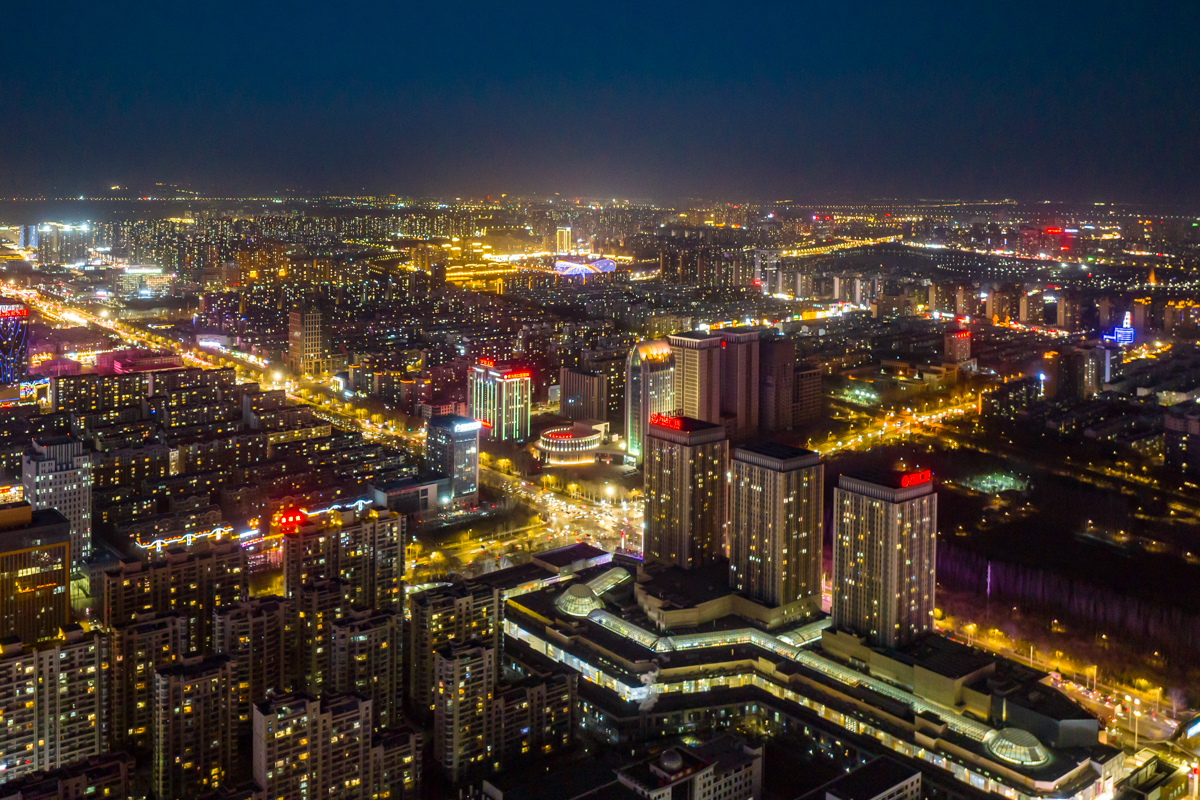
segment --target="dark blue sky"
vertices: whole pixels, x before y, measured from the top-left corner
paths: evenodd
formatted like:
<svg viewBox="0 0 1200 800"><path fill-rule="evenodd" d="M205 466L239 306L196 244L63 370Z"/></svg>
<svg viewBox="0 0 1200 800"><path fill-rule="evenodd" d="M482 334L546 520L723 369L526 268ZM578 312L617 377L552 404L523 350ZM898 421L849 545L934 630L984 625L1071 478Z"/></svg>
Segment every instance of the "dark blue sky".
<svg viewBox="0 0 1200 800"><path fill-rule="evenodd" d="M15 15L0 50L0 193L74 194L119 185L175 181L214 191L445 193L551 192L664 198L691 195L763 199L851 196L1200 201L1200 3L686 3L248 2L236 3L73 3Z"/></svg>

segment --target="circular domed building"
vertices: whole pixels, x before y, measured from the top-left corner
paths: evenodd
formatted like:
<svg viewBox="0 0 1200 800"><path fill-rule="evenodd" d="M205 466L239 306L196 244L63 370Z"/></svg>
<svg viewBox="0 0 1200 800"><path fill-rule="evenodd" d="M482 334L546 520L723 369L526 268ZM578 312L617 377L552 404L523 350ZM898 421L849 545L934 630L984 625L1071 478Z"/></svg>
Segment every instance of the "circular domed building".
<svg viewBox="0 0 1200 800"><path fill-rule="evenodd" d="M575 583L567 588L555 601L555 607L560 611L571 616L586 617L590 612L604 607L604 602L598 597L593 589L585 583Z"/></svg>

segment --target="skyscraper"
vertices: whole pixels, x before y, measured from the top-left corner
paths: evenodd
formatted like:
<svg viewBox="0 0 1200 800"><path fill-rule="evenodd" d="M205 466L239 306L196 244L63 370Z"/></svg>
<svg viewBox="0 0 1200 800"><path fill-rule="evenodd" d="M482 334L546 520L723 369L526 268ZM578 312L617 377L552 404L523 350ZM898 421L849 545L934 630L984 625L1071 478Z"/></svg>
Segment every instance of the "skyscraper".
<svg viewBox="0 0 1200 800"><path fill-rule="evenodd" d="M646 558L688 569L711 563L725 553L726 491L726 472L729 450L724 426L689 418L655 415L651 417L646 443L644 478L646 503L643 551Z"/></svg>
<svg viewBox="0 0 1200 800"><path fill-rule="evenodd" d="M435 690L433 739L435 760L454 781L464 772L488 764L490 759L488 715L495 684L495 649L474 641L440 647L434 654L434 684Z"/></svg>
<svg viewBox="0 0 1200 800"><path fill-rule="evenodd" d="M608 378L604 375L583 370L562 367L560 371L560 415L575 421L584 420L605 420L608 416Z"/></svg>
<svg viewBox="0 0 1200 800"><path fill-rule="evenodd" d="M0 385L7 385L15 383L25 374L28 343L28 324L29 308L22 304L6 301L0 303Z"/></svg>
<svg viewBox="0 0 1200 800"><path fill-rule="evenodd" d="M232 676L229 656L219 655L206 658L195 656L156 671L154 677L154 721L152 783L156 797L180 798L218 789L224 785L232 765L233 739L231 735Z"/></svg>
<svg viewBox="0 0 1200 800"><path fill-rule="evenodd" d="M795 344L791 340L771 336L760 343L759 428L764 431L782 431L791 430L793 426L793 401L796 360Z"/></svg>
<svg viewBox="0 0 1200 800"><path fill-rule="evenodd" d="M758 433L759 423L760 340L769 328L742 326L721 330L721 417L725 422L730 438L735 441L744 440Z"/></svg>
<svg viewBox="0 0 1200 800"><path fill-rule="evenodd" d="M772 606L779 606L810 598L819 599L821 588L823 501L823 466L817 453L781 444L769 443L736 448L731 461L730 514L730 585Z"/></svg>
<svg viewBox="0 0 1200 800"><path fill-rule="evenodd" d="M834 627L855 632L874 645L896 647L933 630L936 573L937 498L929 470L912 472L882 472L840 476L834 496L832 615Z"/></svg>
<svg viewBox="0 0 1200 800"><path fill-rule="evenodd" d="M461 505L474 506L478 501L478 462L480 421L452 414L432 418L427 425L426 450L429 469L442 473L450 478L453 491L453 500Z"/></svg>
<svg viewBox="0 0 1200 800"><path fill-rule="evenodd" d="M71 568L76 571L91 554L92 466L91 454L84 450L83 443L69 436L35 438L23 457L22 476L26 498L35 510L54 508L70 521L71 551Z"/></svg>
<svg viewBox="0 0 1200 800"><path fill-rule="evenodd" d="M574 245L571 227L560 226L556 230L556 253L563 254L572 253Z"/></svg>
<svg viewBox="0 0 1200 800"><path fill-rule="evenodd" d="M529 435L531 404L531 370L485 359L475 366L468 375L468 397L469 415L481 422L488 437L495 440L520 442L526 440Z"/></svg>
<svg viewBox="0 0 1200 800"><path fill-rule="evenodd" d="M333 652L331 662L332 686L334 691L355 693L372 701L372 719L375 728L385 728L398 723L401 717L399 706L401 694L402 652L402 622L392 610L360 610L334 621L332 625Z"/></svg>
<svg viewBox="0 0 1200 800"><path fill-rule="evenodd" d="M253 770L256 783L265 790L264 796L277 800L305 800L318 797L358 798L368 797L365 791L370 785L371 745L371 701L354 695L326 695L320 699L305 693L272 695L254 707Z"/></svg>
<svg viewBox="0 0 1200 800"><path fill-rule="evenodd" d="M722 393L722 349L725 341L719 332L693 331L688 333L673 334L668 337L675 364L675 400L676 412L686 417L707 422L721 423Z"/></svg>
<svg viewBox="0 0 1200 800"><path fill-rule="evenodd" d="M290 624L294 618L292 602L277 596L260 596L253 599L223 605L214 613L213 636L215 653L230 656L233 695L232 699L231 722L241 732L249 732L252 724L253 705L264 698L269 690L283 691L289 684L288 661L291 651L291 637L295 634Z"/></svg>
<svg viewBox="0 0 1200 800"><path fill-rule="evenodd" d="M56 637L70 619L70 523L62 514L50 508L34 512L27 502L0 505L0 629L31 644Z"/></svg>
<svg viewBox="0 0 1200 800"><path fill-rule="evenodd" d="M170 665L185 655L186 628L179 612L162 612L132 623L110 628L108 634L108 653L112 677L108 702L108 735L111 749L118 750L128 747L149 748L153 739L154 675L157 670Z"/></svg>
<svg viewBox="0 0 1200 800"><path fill-rule="evenodd" d="M626 454L641 463L643 459L644 441L651 416L655 414L672 415L676 412L675 367L674 357L670 345L663 340L641 341L631 351L626 366Z"/></svg>
<svg viewBox="0 0 1200 800"><path fill-rule="evenodd" d="M331 371L332 357L328 317L319 306L306 301L294 307L289 314L289 333L288 366L297 375L309 375L318 376Z"/></svg>

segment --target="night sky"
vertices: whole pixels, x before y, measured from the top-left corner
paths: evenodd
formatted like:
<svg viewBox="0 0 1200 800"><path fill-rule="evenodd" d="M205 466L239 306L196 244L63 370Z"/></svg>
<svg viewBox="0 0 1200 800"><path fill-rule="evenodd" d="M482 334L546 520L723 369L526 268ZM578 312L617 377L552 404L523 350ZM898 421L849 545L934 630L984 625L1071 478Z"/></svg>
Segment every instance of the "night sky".
<svg viewBox="0 0 1200 800"><path fill-rule="evenodd" d="M669 199L692 195L728 199L1011 197L1024 200L1197 202L1200 194L1200 3L812 3L500 2L295 2L283 3L69 3L11 10L0 46L0 193L62 195L174 181L205 192L328 192L463 195L509 192Z"/></svg>

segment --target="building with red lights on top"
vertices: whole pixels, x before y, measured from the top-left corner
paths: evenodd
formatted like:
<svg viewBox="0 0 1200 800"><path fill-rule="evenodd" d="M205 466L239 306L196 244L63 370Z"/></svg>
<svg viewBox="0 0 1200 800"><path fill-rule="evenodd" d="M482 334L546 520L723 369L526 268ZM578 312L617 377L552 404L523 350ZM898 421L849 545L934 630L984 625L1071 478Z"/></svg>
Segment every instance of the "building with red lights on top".
<svg viewBox="0 0 1200 800"><path fill-rule="evenodd" d="M850 631L875 646L899 647L933 630L936 572L937 498L929 470L905 472L889 471L840 476L834 495L832 618L834 628Z"/></svg>
<svg viewBox="0 0 1200 800"><path fill-rule="evenodd" d="M531 390L531 373L529 369L506 364L499 364L484 358L468 374L468 401L469 415L481 423L483 433L493 440L522 442L528 438L530 430Z"/></svg>
<svg viewBox="0 0 1200 800"><path fill-rule="evenodd" d="M644 481L646 503L643 553L646 559L690 569L713 563L725 554L726 490L726 474L729 457L729 446L724 425L683 417L654 414L650 418L645 444Z"/></svg>

